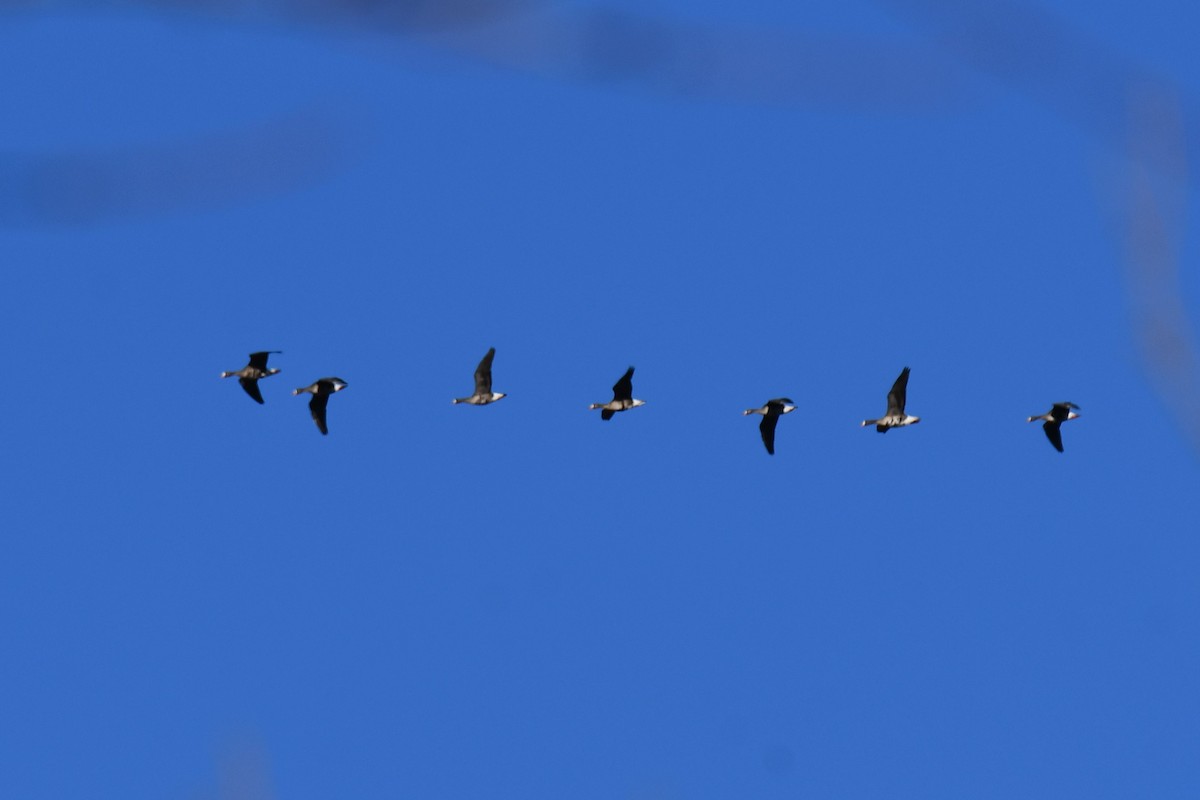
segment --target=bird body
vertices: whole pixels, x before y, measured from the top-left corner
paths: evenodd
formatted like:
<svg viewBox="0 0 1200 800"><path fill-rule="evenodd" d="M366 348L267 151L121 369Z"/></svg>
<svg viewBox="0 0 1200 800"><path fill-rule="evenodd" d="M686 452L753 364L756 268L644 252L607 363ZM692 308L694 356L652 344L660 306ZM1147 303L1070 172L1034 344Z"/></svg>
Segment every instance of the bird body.
<svg viewBox="0 0 1200 800"><path fill-rule="evenodd" d="M452 399L453 404L487 405L505 397L506 393L497 393L492 391L492 364L495 353L495 348L490 348L480 362L474 374L475 388L474 394L468 397Z"/></svg>
<svg viewBox="0 0 1200 800"><path fill-rule="evenodd" d="M272 376L279 373L280 369L267 367L267 361L270 354L282 352L280 351L261 351L249 354L249 362L247 366L237 371L225 371L221 372L221 378L237 376L240 384L247 394L259 404L264 403L258 384L259 379Z"/></svg>
<svg viewBox="0 0 1200 800"><path fill-rule="evenodd" d="M910 367L905 367L897 378L888 394L888 402L886 414L882 418L862 421L862 426L875 425L878 432L885 433L892 427L901 427L921 422L920 418L905 413L906 399L906 389L910 371Z"/></svg>
<svg viewBox="0 0 1200 800"><path fill-rule="evenodd" d="M319 379L309 386L298 388L293 391L293 396L307 392L313 395L309 402L309 406L313 420L322 434L327 436L326 410L329 396L346 388L348 384L342 379L333 377Z"/></svg>
<svg viewBox="0 0 1200 800"><path fill-rule="evenodd" d="M1048 439L1054 448L1060 452L1064 452L1060 427L1062 423L1080 417L1074 411L1080 408L1073 403L1067 402L1054 403L1050 411L1045 414L1027 417L1027 423L1039 420L1044 421L1043 429Z"/></svg>
<svg viewBox="0 0 1200 800"><path fill-rule="evenodd" d="M759 414L763 416L759 426L760 431L765 448L769 454L774 455L774 447L775 431L779 416L793 411L797 408L789 398L777 398L768 401L763 407L744 410L743 415Z"/></svg>
<svg viewBox="0 0 1200 800"><path fill-rule="evenodd" d="M632 398L632 378L635 368L631 366L621 378L613 385L613 400L603 404L593 403L588 408L592 410L600 409L602 420L610 420L615 413L637 407L645 404L644 400Z"/></svg>

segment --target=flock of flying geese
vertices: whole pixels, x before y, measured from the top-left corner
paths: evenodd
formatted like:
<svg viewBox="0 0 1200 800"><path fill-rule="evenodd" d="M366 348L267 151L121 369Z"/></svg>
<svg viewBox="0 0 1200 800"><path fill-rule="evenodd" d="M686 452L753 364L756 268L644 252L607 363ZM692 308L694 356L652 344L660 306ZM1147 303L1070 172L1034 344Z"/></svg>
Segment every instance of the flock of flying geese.
<svg viewBox="0 0 1200 800"><path fill-rule="evenodd" d="M890 429L918 423L921 418L906 414L906 392L910 369L905 366L887 395L887 409L883 418L863 420L862 426L874 425L879 433L885 433ZM329 396L346 388L348 384L337 376L319 379L310 385L293 390L292 394L311 393L309 406L313 420L322 434L328 435L326 415ZM258 384L259 380L279 373L280 369L267 367L268 356L282 351L260 351L250 354L248 365L240 370L221 372L221 378L237 376L242 387L249 396L260 404L264 403ZM744 410L743 415L759 414L763 417L759 426L762 440L768 453L774 455L775 432L779 417L797 409L790 398L776 398L767 401L762 407ZM504 398L506 394L492 391L492 365L496 348L490 348L480 362L474 374L475 390L471 396L451 400L455 404L486 405ZM613 399L606 403L593 403L588 407L592 410L601 410L601 420L610 420L615 413L628 410L646 404L644 400L633 398L632 379L635 367L630 367L613 387ZM1060 426L1063 422L1077 418L1078 405L1068 402L1055 403L1047 414L1028 417L1027 422L1042 421L1046 436L1057 451L1063 452Z"/></svg>

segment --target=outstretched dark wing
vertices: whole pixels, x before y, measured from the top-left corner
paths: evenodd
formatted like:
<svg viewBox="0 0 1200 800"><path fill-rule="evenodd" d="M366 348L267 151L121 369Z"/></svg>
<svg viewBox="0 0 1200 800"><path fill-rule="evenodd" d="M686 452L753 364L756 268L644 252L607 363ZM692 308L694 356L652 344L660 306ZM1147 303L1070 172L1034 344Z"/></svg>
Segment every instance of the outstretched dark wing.
<svg viewBox="0 0 1200 800"><path fill-rule="evenodd" d="M492 392L492 377L491 373L493 360L495 353L495 348L490 348L479 364L474 374L475 386L475 394L482 396L490 396Z"/></svg>
<svg viewBox="0 0 1200 800"><path fill-rule="evenodd" d="M603 409L601 412L601 416L602 420L610 420L613 416L615 412L609 409Z"/></svg>
<svg viewBox="0 0 1200 800"><path fill-rule="evenodd" d="M327 435L328 431L326 421L326 411L329 394L315 393L309 403L310 410L314 421L321 433Z"/></svg>
<svg viewBox="0 0 1200 800"><path fill-rule="evenodd" d="M1050 413L1054 420L1063 421L1068 419L1072 409L1079 410L1078 406L1069 402L1063 402L1059 403L1054 403Z"/></svg>
<svg viewBox="0 0 1200 800"><path fill-rule="evenodd" d="M1043 428L1048 439L1057 451L1063 452L1063 446L1061 436L1061 422L1056 420L1052 420L1044 423Z"/></svg>
<svg viewBox="0 0 1200 800"><path fill-rule="evenodd" d="M632 388L632 378L635 368L631 366L621 378L613 385L614 400L631 400L633 391Z"/></svg>
<svg viewBox="0 0 1200 800"><path fill-rule="evenodd" d="M266 371L268 358L271 353L279 353L282 351L258 351L260 352L251 353L249 357L249 366L253 367L260 370Z"/></svg>
<svg viewBox="0 0 1200 800"><path fill-rule="evenodd" d="M891 390L888 394L888 403L887 416L904 415L906 403L906 389L910 370L909 367L905 367L896 380Z"/></svg>
<svg viewBox="0 0 1200 800"><path fill-rule="evenodd" d="M248 395L253 399L260 404L264 403L258 384L258 379L250 378L240 377L239 383Z"/></svg>
<svg viewBox="0 0 1200 800"><path fill-rule="evenodd" d="M776 426L779 418L779 414L767 414L762 419L759 426L763 442L769 454L774 455L774 446Z"/></svg>

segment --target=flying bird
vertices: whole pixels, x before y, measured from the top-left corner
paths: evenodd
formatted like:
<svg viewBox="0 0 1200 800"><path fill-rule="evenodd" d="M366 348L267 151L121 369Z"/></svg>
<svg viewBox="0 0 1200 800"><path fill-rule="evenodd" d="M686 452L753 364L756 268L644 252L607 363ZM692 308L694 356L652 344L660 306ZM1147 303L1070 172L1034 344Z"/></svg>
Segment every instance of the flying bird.
<svg viewBox="0 0 1200 800"><path fill-rule="evenodd" d="M260 351L249 354L249 365L237 371L225 371L221 372L221 378L227 378L233 376L239 376L239 383L248 395L258 403L263 405L264 401L258 386L258 379L273 376L281 371L276 368L267 368L267 361L270 354L277 354L283 351Z"/></svg>
<svg viewBox="0 0 1200 800"><path fill-rule="evenodd" d="M486 405L505 397L506 393L492 393L492 364L495 353L495 347L489 349L480 362L474 374L475 388L474 394L469 397L452 399L453 404L464 403L474 405Z"/></svg>
<svg viewBox="0 0 1200 800"><path fill-rule="evenodd" d="M347 383L342 379L334 377L320 379L306 387L297 388L293 392L293 396L306 392L313 394L309 402L309 407L313 419L321 433L327 435L328 431L326 420L326 409L329 396L347 387Z"/></svg>
<svg viewBox="0 0 1200 800"><path fill-rule="evenodd" d="M631 366L613 387L613 400L608 403L602 404L593 403L588 408L592 410L601 409L601 419L610 420L615 413L637 407L645 404L644 400L632 398L632 378L635 368Z"/></svg>
<svg viewBox="0 0 1200 800"><path fill-rule="evenodd" d="M763 407L744 410L743 415L759 414L763 416L759 426L763 442L769 454L774 455L774 449L775 431L779 416L793 411L797 408L789 398L776 398L768 401Z"/></svg>
<svg viewBox="0 0 1200 800"><path fill-rule="evenodd" d="M1080 407L1069 402L1054 403L1050 411L1042 415L1028 417L1027 422L1038 420L1044 420L1043 429L1048 439L1055 449L1060 452L1064 450L1062 442L1060 427L1063 422L1078 418L1078 414L1073 412Z"/></svg>
<svg viewBox="0 0 1200 800"><path fill-rule="evenodd" d="M879 419L869 420L864 420L861 426L875 425L878 432L886 433L888 429L895 427L902 427L920 422L920 418L905 414L906 396L906 389L910 371L909 367L905 367L896 380L888 395L888 404L885 416Z"/></svg>

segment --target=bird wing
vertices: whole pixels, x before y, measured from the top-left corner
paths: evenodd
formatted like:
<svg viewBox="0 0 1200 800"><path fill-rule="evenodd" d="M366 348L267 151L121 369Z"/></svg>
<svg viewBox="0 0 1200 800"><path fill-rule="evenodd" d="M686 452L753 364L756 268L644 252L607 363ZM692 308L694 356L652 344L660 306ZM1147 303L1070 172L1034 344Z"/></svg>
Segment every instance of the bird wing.
<svg viewBox="0 0 1200 800"><path fill-rule="evenodd" d="M615 412L609 409L603 409L601 412L601 416L602 420L610 420L613 416Z"/></svg>
<svg viewBox="0 0 1200 800"><path fill-rule="evenodd" d="M1072 409L1076 409L1080 408L1071 402L1062 402L1060 403L1054 403L1050 413L1055 420L1063 421L1067 420Z"/></svg>
<svg viewBox="0 0 1200 800"><path fill-rule="evenodd" d="M635 368L631 366L619 380L613 385L614 400L631 400L633 391L632 388L632 378Z"/></svg>
<svg viewBox="0 0 1200 800"><path fill-rule="evenodd" d="M779 417L777 414L769 414L764 416L760 423L759 428L761 433L762 439L768 453L774 455L774 444L776 427Z"/></svg>
<svg viewBox="0 0 1200 800"><path fill-rule="evenodd" d="M769 412L782 413L785 406L790 404L795 405L794 401L789 398L776 398L768 401L766 405Z"/></svg>
<svg viewBox="0 0 1200 800"><path fill-rule="evenodd" d="M266 371L269 354L282 352L280 351L258 351L260 352L251 353L249 357L249 366L253 367L260 370Z"/></svg>
<svg viewBox="0 0 1200 800"><path fill-rule="evenodd" d="M1057 451L1063 452L1063 447L1061 435L1061 423L1055 419L1044 423L1043 428L1049 441Z"/></svg>
<svg viewBox="0 0 1200 800"><path fill-rule="evenodd" d="M495 353L495 348L490 348L479 364L474 374L475 388L475 395L491 395L492 391L492 364Z"/></svg>
<svg viewBox="0 0 1200 800"><path fill-rule="evenodd" d="M258 403L263 405L264 401L259 388L257 379L241 377L239 383L248 395Z"/></svg>
<svg viewBox="0 0 1200 800"><path fill-rule="evenodd" d="M328 401L328 394L314 393L309 403L311 414L313 419L321 433L327 435L328 431L326 421L326 409Z"/></svg>
<svg viewBox="0 0 1200 800"><path fill-rule="evenodd" d="M896 380L891 390L888 394L888 408L887 412L888 416L904 414L906 403L906 389L910 370L909 367L905 367Z"/></svg>

